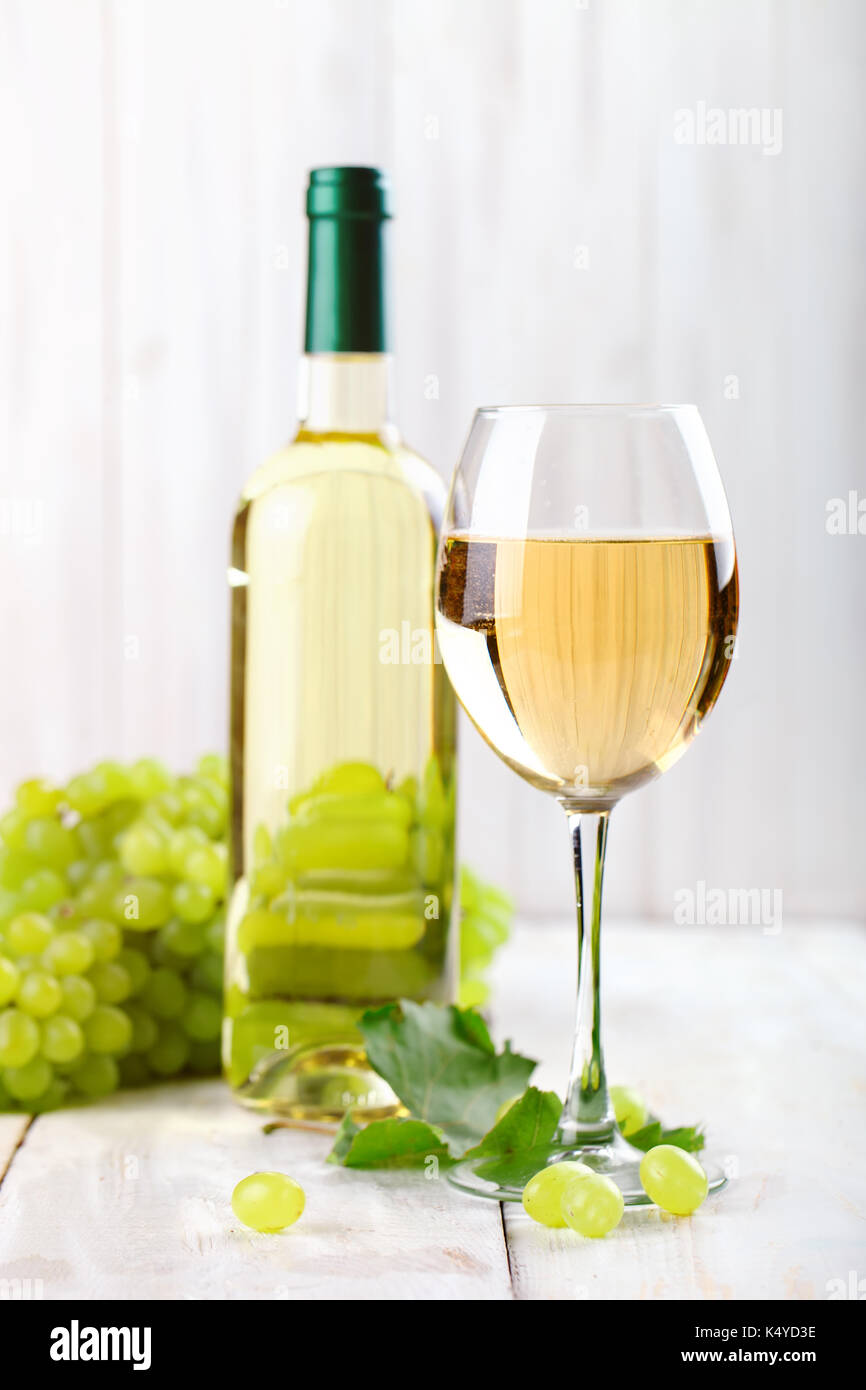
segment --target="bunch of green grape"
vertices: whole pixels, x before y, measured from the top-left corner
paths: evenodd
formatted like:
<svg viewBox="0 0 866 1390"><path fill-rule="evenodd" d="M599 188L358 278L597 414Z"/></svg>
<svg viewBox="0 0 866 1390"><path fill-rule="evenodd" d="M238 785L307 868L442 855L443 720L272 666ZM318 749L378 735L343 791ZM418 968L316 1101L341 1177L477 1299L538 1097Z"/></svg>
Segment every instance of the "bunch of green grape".
<svg viewBox="0 0 866 1390"><path fill-rule="evenodd" d="M14 807L0 819L0 1109L40 1113L79 1099L103 1097L118 1088L187 1073L212 1074L219 1070L223 980L224 907L227 879L228 770L224 757L208 753L189 775L175 776L156 759L142 759L130 766L105 761L59 788L36 778L18 786ZM487 997L483 974L508 932L512 909L507 897L462 869L461 1004L479 1004Z"/></svg>
<svg viewBox="0 0 866 1390"><path fill-rule="evenodd" d="M122 1085L135 1085L185 1072L212 1073L219 1067L227 851L224 841L228 805L227 768L223 757L207 754L190 776L175 777L157 760L143 759L129 767L105 761L60 789L34 779L17 788L15 807L0 819L0 1108L42 1112L79 1098L103 1097Z"/></svg>

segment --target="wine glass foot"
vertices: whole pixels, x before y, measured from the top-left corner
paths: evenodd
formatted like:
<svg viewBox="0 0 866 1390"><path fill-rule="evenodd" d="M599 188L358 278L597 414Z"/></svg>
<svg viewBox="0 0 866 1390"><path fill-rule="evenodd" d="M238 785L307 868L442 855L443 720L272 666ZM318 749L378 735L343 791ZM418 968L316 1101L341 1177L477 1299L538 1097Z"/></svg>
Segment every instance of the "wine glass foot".
<svg viewBox="0 0 866 1390"><path fill-rule="evenodd" d="M551 1148L541 1153L535 1152L524 1161L514 1155L505 1159L475 1158L464 1160L447 1170L447 1179L452 1185L469 1194L500 1201L516 1202L521 1201L523 1188L533 1175L547 1165L566 1160L579 1161L594 1171L610 1177L622 1191L625 1205L650 1207L654 1205L642 1187L639 1170L643 1153L617 1134L609 1143ZM710 1194L720 1191L727 1183L726 1177L720 1166L699 1156L700 1161L707 1174Z"/></svg>

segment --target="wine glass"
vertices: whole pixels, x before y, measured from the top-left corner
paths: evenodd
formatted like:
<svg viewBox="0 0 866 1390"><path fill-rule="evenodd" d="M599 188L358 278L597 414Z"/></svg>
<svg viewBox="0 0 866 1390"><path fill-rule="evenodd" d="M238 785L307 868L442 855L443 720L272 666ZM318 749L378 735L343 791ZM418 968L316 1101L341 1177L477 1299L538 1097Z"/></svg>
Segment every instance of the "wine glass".
<svg viewBox="0 0 866 1390"><path fill-rule="evenodd" d="M578 948L577 1022L567 1097L547 1163L574 1157L615 1180L629 1205L649 1204L638 1177L641 1153L620 1135L606 1082L600 1028L600 935L602 880L610 812L622 796L662 773L684 752L720 693L733 653L738 607L738 578L733 533L725 493L703 424L694 405L565 405L485 408L477 412L452 484L439 548L436 622L440 650L453 686L468 715L495 752L525 780L556 798L565 810L572 839L577 906ZM449 1173L458 1187L500 1199L519 1199L523 1183L542 1165L535 1153L529 1171L502 1179L489 1159L466 1160ZM708 1168L711 1191L724 1184L722 1172Z"/></svg>

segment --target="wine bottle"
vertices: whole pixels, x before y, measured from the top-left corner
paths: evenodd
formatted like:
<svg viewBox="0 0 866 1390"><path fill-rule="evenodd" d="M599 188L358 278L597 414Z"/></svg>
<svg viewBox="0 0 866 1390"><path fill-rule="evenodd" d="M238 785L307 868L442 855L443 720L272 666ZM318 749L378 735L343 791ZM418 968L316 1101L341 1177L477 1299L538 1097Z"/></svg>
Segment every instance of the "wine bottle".
<svg viewBox="0 0 866 1390"><path fill-rule="evenodd" d="M365 1008L398 998L449 1001L454 997L456 958L451 924L454 911L455 703L435 645L433 607L436 545L445 492L436 472L402 443L393 420L384 290L389 194L385 177L373 168L313 169L307 191L310 253L298 433L252 476L242 495L233 530L231 693L231 884L227 929L224 1065L235 1095L248 1105L297 1118L333 1119L350 1107L368 1117L392 1112L396 1097L366 1063L357 1022Z"/></svg>

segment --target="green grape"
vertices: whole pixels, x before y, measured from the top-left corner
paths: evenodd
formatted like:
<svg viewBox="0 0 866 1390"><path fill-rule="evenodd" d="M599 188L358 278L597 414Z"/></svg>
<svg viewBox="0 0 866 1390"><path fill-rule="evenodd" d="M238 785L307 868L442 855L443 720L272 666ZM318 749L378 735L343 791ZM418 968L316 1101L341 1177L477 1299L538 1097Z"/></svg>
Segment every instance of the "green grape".
<svg viewBox="0 0 866 1390"><path fill-rule="evenodd" d="M109 884L116 888L124 881L125 876L122 866L114 859L107 858L99 861L92 870L92 882L102 884Z"/></svg>
<svg viewBox="0 0 866 1390"><path fill-rule="evenodd" d="M26 850L26 832L29 820L21 811L16 809L4 814L0 820L0 836L10 851L21 852Z"/></svg>
<svg viewBox="0 0 866 1390"><path fill-rule="evenodd" d="M416 777L410 774L403 778L401 781L394 789L395 794L402 797L406 801L410 807L414 816L418 793L418 781Z"/></svg>
<svg viewBox="0 0 866 1390"><path fill-rule="evenodd" d="M165 950L177 957L188 959L199 956L205 948L206 936L204 927L198 923L186 922L173 917L159 930L158 941Z"/></svg>
<svg viewBox="0 0 866 1390"><path fill-rule="evenodd" d="M190 979L194 989L218 996L222 994L223 986L224 966L223 957L208 951L201 956L196 962L191 973Z"/></svg>
<svg viewBox="0 0 866 1390"><path fill-rule="evenodd" d="M93 944L87 935L81 931L69 931L59 934L50 941L42 954L42 962L46 969L58 976L83 974L89 970L95 959Z"/></svg>
<svg viewBox="0 0 866 1390"><path fill-rule="evenodd" d="M638 1093L630 1088L613 1085L610 1089L610 1098L614 1108L616 1120L621 1132L625 1136L635 1133L646 1125L648 1120L647 1107Z"/></svg>
<svg viewBox="0 0 866 1390"><path fill-rule="evenodd" d="M87 1044L91 1052L98 1054L119 1054L128 1050L132 1037L132 1025L128 1016L123 1010L108 1004L97 1004L93 1011L84 1023L84 1031Z"/></svg>
<svg viewBox="0 0 866 1390"><path fill-rule="evenodd" d="M159 1029L155 1019L140 1006L133 1004L126 1007L126 1012L132 1025L132 1034L130 1046L130 1052L138 1054L147 1052L156 1044L159 1034Z"/></svg>
<svg viewBox="0 0 866 1390"><path fill-rule="evenodd" d="M201 777L211 778L223 786L228 786L229 772L227 759L221 754L212 753L201 756L195 768Z"/></svg>
<svg viewBox="0 0 866 1390"><path fill-rule="evenodd" d="M194 923L203 923L211 916L214 909L214 896L212 890L201 883L181 882L173 888L171 896L172 905L177 916L185 922Z"/></svg>
<svg viewBox="0 0 866 1390"><path fill-rule="evenodd" d="M0 847L0 886L3 890L3 916L8 917L14 915L19 892L25 881L41 868L33 856L23 852L13 851Z"/></svg>
<svg viewBox="0 0 866 1390"><path fill-rule="evenodd" d="M239 1182L232 1193L231 1203L234 1214L243 1225L260 1232L275 1233L293 1225L303 1213L305 1205L305 1195L301 1186L287 1175L272 1171L253 1173Z"/></svg>
<svg viewBox="0 0 866 1390"><path fill-rule="evenodd" d="M689 1215L699 1207L707 1196L708 1180L706 1173L694 1155L673 1145L663 1144L653 1148L643 1155L640 1165L640 1179L646 1193L657 1206L666 1211L678 1215Z"/></svg>
<svg viewBox="0 0 866 1390"><path fill-rule="evenodd" d="M412 861L419 878L426 885L437 885L443 874L445 847L441 832L437 829L428 829L420 826L412 831L410 838Z"/></svg>
<svg viewBox="0 0 866 1390"><path fill-rule="evenodd" d="M66 1099L68 1088L67 1083L56 1076L43 1093L29 1102L28 1109L33 1115L46 1113L62 1107Z"/></svg>
<svg viewBox="0 0 866 1390"><path fill-rule="evenodd" d="M78 893L75 905L77 915L81 918L92 918L103 921L113 918L118 890L118 882L98 879L93 875L90 880Z"/></svg>
<svg viewBox="0 0 866 1390"><path fill-rule="evenodd" d="M138 817L140 808L136 802L129 800L124 800L116 803L103 812L100 820L109 842L109 852L117 854L119 841Z"/></svg>
<svg viewBox="0 0 866 1390"><path fill-rule="evenodd" d="M207 949L221 956L224 948L225 924L225 917L223 912L215 915L206 928L206 937Z"/></svg>
<svg viewBox="0 0 866 1390"><path fill-rule="evenodd" d="M585 1176L593 1172L585 1165L575 1160L563 1160L548 1165L533 1176L523 1189L522 1204L528 1215L539 1224L554 1228L562 1228L567 1224L561 1208L562 1197L569 1183L579 1176Z"/></svg>
<svg viewBox="0 0 866 1390"><path fill-rule="evenodd" d="M487 1002L490 992L489 986L483 978L461 970L461 974L458 983L458 1004L462 1009L471 1008L479 1009Z"/></svg>
<svg viewBox="0 0 866 1390"><path fill-rule="evenodd" d="M163 966L182 974L189 966L189 959L177 955L167 947L163 938L158 934L148 939L150 962L153 968Z"/></svg>
<svg viewBox="0 0 866 1390"><path fill-rule="evenodd" d="M75 1060L84 1051L85 1037L80 1025L74 1018L62 1013L56 1013L41 1024L41 1052L51 1062L65 1064Z"/></svg>
<svg viewBox="0 0 866 1390"><path fill-rule="evenodd" d="M0 1008L4 1007L14 999L17 991L20 979L20 971L18 966L11 960L4 956L0 955Z"/></svg>
<svg viewBox="0 0 866 1390"><path fill-rule="evenodd" d="M434 754L428 761L425 768L418 800L418 813L421 824L427 828L442 830L447 826L449 819L449 809L438 761Z"/></svg>
<svg viewBox="0 0 866 1390"><path fill-rule="evenodd" d="M500 921L503 925L508 926L515 910L514 901L508 894L496 886L488 883L482 883L476 878L477 891L478 895L477 910L488 919Z"/></svg>
<svg viewBox="0 0 866 1390"><path fill-rule="evenodd" d="M100 819L81 820L77 827L77 836L81 854L91 865L92 870L93 861L103 861L111 851L111 846L107 829Z"/></svg>
<svg viewBox="0 0 866 1390"><path fill-rule="evenodd" d="M89 978L95 989L99 1002L116 1005L127 999L132 991L132 979L123 966L116 961L109 962L97 962L90 971Z"/></svg>
<svg viewBox="0 0 866 1390"><path fill-rule="evenodd" d="M33 1018L15 1008L8 1008L0 1014L0 1067L18 1067L26 1065L38 1053L40 1041L39 1027Z"/></svg>
<svg viewBox="0 0 866 1390"><path fill-rule="evenodd" d="M205 885L217 899L225 894L227 871L227 852L225 846L213 844L193 851L187 856L185 876L191 883Z"/></svg>
<svg viewBox="0 0 866 1390"><path fill-rule="evenodd" d="M40 1096L48 1089L54 1078L53 1068L47 1060L38 1056L18 1067L8 1067L3 1070L3 1082L6 1089L13 1098L25 1102Z"/></svg>
<svg viewBox="0 0 866 1390"><path fill-rule="evenodd" d="M210 840L201 828L187 826L172 833L168 846L168 858L170 867L175 876L179 878L185 877L187 860L189 856L197 850L210 847Z"/></svg>
<svg viewBox="0 0 866 1390"><path fill-rule="evenodd" d="M146 826L151 829L155 830L166 847L166 852L171 836L174 832L174 826L161 815L152 802L139 807L139 815L135 825Z"/></svg>
<svg viewBox="0 0 866 1390"><path fill-rule="evenodd" d="M6 928L5 935L6 945L11 952L19 956L40 954L48 945L54 934L54 927L52 921L44 915L32 912L18 915L11 920Z"/></svg>
<svg viewBox="0 0 866 1390"><path fill-rule="evenodd" d="M130 879L116 893L113 917L131 931L147 931L164 923L170 915L171 905L169 890L165 884L154 878L137 877Z"/></svg>
<svg viewBox="0 0 866 1390"><path fill-rule="evenodd" d="M63 826L56 819L46 818L37 818L28 823L25 833L25 845L28 851L53 868L65 868L79 857L77 837L73 831Z"/></svg>
<svg viewBox="0 0 866 1390"><path fill-rule="evenodd" d="M81 1093L91 1098L103 1098L117 1089L120 1079L118 1064L113 1057L105 1055L89 1056L73 1070L71 1076L74 1085Z"/></svg>
<svg viewBox="0 0 866 1390"><path fill-rule="evenodd" d="M158 795L149 805L152 812L171 825L176 826L183 820L184 808L181 797L173 788L169 788Z"/></svg>
<svg viewBox="0 0 866 1390"><path fill-rule="evenodd" d="M198 777L195 784L208 801L216 809L223 821L227 815L229 798L228 788L215 779L207 777Z"/></svg>
<svg viewBox="0 0 866 1390"><path fill-rule="evenodd" d="M160 1076L170 1076L181 1072L187 1063L190 1053L190 1046L188 1038L177 1024L169 1022L160 1025L158 1041L145 1055L148 1066Z"/></svg>
<svg viewBox="0 0 866 1390"><path fill-rule="evenodd" d="M133 764L128 773L129 782L131 793L141 801L151 800L171 787L173 780L171 773L158 759L142 758Z"/></svg>
<svg viewBox="0 0 866 1390"><path fill-rule="evenodd" d="M84 818L89 818L97 814L105 806L105 787L101 780L90 774L83 774L72 779L67 785L64 798L69 807L76 811Z"/></svg>
<svg viewBox="0 0 866 1390"><path fill-rule="evenodd" d="M40 1019L45 1018L59 1010L63 1002L63 995L60 983L56 977L41 969L27 971L18 986L17 999L18 1007L26 1013Z"/></svg>
<svg viewBox="0 0 866 1390"><path fill-rule="evenodd" d="M598 1173L591 1172L586 1176L575 1178L568 1184L562 1196L561 1206L564 1223L583 1236L594 1238L604 1237L619 1224L624 1210L624 1200L622 1192L611 1179Z"/></svg>
<svg viewBox="0 0 866 1390"><path fill-rule="evenodd" d="M195 1041L208 1041L217 1039L220 1035L222 1023L222 1011L221 1004L209 994L192 993L182 1016L182 1026L187 1035Z"/></svg>
<svg viewBox="0 0 866 1390"><path fill-rule="evenodd" d="M273 852L272 840L266 825L260 824L255 828L253 839L253 863L258 867L268 864Z"/></svg>
<svg viewBox="0 0 866 1390"><path fill-rule="evenodd" d="M110 921L101 919L92 919L87 921L81 926L80 930L90 943L97 961L107 961L115 959L122 948L123 940L122 933L116 924Z"/></svg>
<svg viewBox="0 0 866 1390"><path fill-rule="evenodd" d="M126 769L121 763L114 761L103 761L96 765L89 775L94 788L100 789L104 803L116 802L131 795L132 791L132 784L130 776Z"/></svg>
<svg viewBox="0 0 866 1390"><path fill-rule="evenodd" d="M62 978L60 982L62 997L62 1011L78 1022L82 1022L92 1014L97 1002L95 990L89 980L79 975L72 974Z"/></svg>
<svg viewBox="0 0 866 1390"><path fill-rule="evenodd" d="M125 869L130 873L136 875L158 875L166 872L168 867L168 849L166 841L156 828L149 824L137 821L124 833L120 845L120 859Z"/></svg>
<svg viewBox="0 0 866 1390"><path fill-rule="evenodd" d="M66 878L69 889L74 893L81 891L89 880L92 872L93 865L87 858L75 860L66 870Z"/></svg>
<svg viewBox="0 0 866 1390"><path fill-rule="evenodd" d="M67 888L63 877L52 869L44 868L38 870L23 882L20 890L22 907L38 913L44 912L63 900L67 894Z"/></svg>
<svg viewBox="0 0 866 1390"><path fill-rule="evenodd" d="M362 762L347 762L336 765L318 777L311 790L313 795L326 794L353 795L361 796L381 792L384 788L384 780L378 770L370 764ZM300 803L307 799L305 793L290 801L289 808L294 816Z"/></svg>
<svg viewBox="0 0 866 1390"><path fill-rule="evenodd" d="M120 1083L122 1087L133 1088L145 1085L152 1080L152 1075L146 1063L142 1057L134 1053L130 1053L120 1059L118 1065L119 1069Z"/></svg>
<svg viewBox="0 0 866 1390"><path fill-rule="evenodd" d="M134 996L140 993L151 973L151 966L143 951L133 948L123 948L117 956L117 964L123 968L129 976L131 985L130 994Z"/></svg>
<svg viewBox="0 0 866 1390"><path fill-rule="evenodd" d="M331 869L335 866L345 869L396 869L405 864L409 854L409 838L405 827L394 824L369 823L361 825L339 822L322 821L312 823L300 822L281 827L275 838L275 850L284 869L291 874L312 870Z"/></svg>
<svg viewBox="0 0 866 1390"><path fill-rule="evenodd" d="M287 882L286 872L277 864L267 864L254 869L252 875L252 888L253 894L271 900L285 889Z"/></svg>
<svg viewBox="0 0 866 1390"><path fill-rule="evenodd" d="M225 826L225 809L218 808L209 796L202 793L198 788L187 786L180 792L185 817L189 826L201 829L208 838L215 838L223 833Z"/></svg>
<svg viewBox="0 0 866 1390"><path fill-rule="evenodd" d="M42 779L37 778L21 783L16 790L16 803L23 815L29 818L49 816L54 815L62 799L62 793L57 789L52 787Z"/></svg>
<svg viewBox="0 0 866 1390"><path fill-rule="evenodd" d="M20 912L21 903L18 894L0 885L0 937L2 937L3 928L8 921Z"/></svg>
<svg viewBox="0 0 866 1390"><path fill-rule="evenodd" d="M178 973L164 967L160 967L153 971L145 985L141 995L142 1004L157 1018L163 1020L172 1020L180 1017L186 1006L188 994L185 984Z"/></svg>

